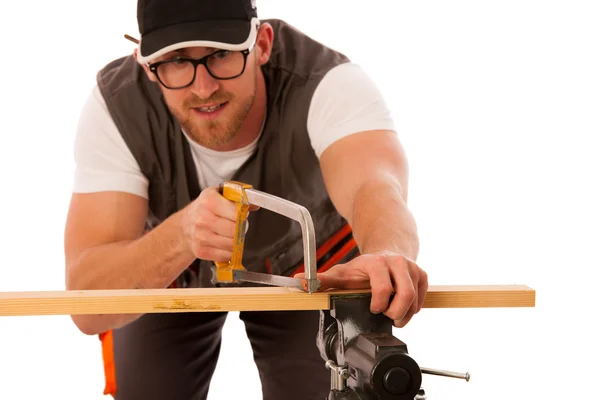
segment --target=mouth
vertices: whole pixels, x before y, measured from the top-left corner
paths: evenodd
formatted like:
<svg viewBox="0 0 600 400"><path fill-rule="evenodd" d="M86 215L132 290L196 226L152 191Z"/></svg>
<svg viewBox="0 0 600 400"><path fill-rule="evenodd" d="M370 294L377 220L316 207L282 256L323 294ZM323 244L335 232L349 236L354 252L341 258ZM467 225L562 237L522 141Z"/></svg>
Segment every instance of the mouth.
<svg viewBox="0 0 600 400"><path fill-rule="evenodd" d="M230 102L224 102L222 103L207 104L197 107L193 107L192 109L194 113L204 119L214 119L218 117Z"/></svg>
<svg viewBox="0 0 600 400"><path fill-rule="evenodd" d="M195 107L195 108L197 111L206 112L211 113L209 112L214 112L218 110L228 103L226 102L222 103L220 103L203 106L199 107Z"/></svg>

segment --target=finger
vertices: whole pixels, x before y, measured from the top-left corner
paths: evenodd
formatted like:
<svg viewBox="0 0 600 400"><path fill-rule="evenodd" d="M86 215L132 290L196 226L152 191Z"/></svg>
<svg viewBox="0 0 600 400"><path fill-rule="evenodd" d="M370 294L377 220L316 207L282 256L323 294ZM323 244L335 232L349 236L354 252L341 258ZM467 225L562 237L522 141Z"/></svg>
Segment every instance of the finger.
<svg viewBox="0 0 600 400"><path fill-rule="evenodd" d="M219 192L217 188L209 187L202 191L196 201L194 213L198 214L204 210L210 212L210 213L230 220L235 221L237 212L237 207L235 202L228 200Z"/></svg>
<svg viewBox="0 0 600 400"><path fill-rule="evenodd" d="M409 270L405 267L400 267L399 264L391 267L391 273L394 279L394 285L395 293L389 307L385 312L385 315L394 320L403 320L406 318L410 319L414 311L413 303L415 305L416 296L415 283L411 277Z"/></svg>
<svg viewBox="0 0 600 400"><path fill-rule="evenodd" d="M371 289L371 301L370 308L371 312L377 314L386 310L393 290L392 282L384 258L376 256L372 257L362 256L352 260L345 264L338 264L326 271L317 275L322 284L321 290L327 290L328 288L351 289Z"/></svg>
<svg viewBox="0 0 600 400"><path fill-rule="evenodd" d="M199 259L217 262L229 262L232 257L232 251L229 251L213 247L207 246L199 246L194 248L193 247L194 255Z"/></svg>
<svg viewBox="0 0 600 400"><path fill-rule="evenodd" d="M415 299L408 313L401 322L402 326L406 325L412 318L416 314L422 309L426 298L428 287L428 277L425 271L420 268L416 263L410 260L407 260L410 269L409 269L415 290Z"/></svg>
<svg viewBox="0 0 600 400"><path fill-rule="evenodd" d="M321 283L318 291L323 291L335 288L339 289L343 289L343 282L340 278L333 275L334 274L329 274L325 276L322 275L322 273L317 273L317 278ZM293 277L297 279L305 279L307 275L303 272L301 273L296 273Z"/></svg>
<svg viewBox="0 0 600 400"><path fill-rule="evenodd" d="M350 285L344 277L344 271L339 264L335 266L324 272L317 273L317 278L321 283L319 291L323 291L329 289L335 288L340 289L347 289ZM306 279L306 273L302 272L294 275L295 278L302 279Z"/></svg>
<svg viewBox="0 0 600 400"><path fill-rule="evenodd" d="M411 261L407 261L408 266L408 270L413 284L414 292L414 299L407 314L409 315L409 319L417 313L420 309L419 304L424 300L424 294L422 297L420 287L421 285L422 271L415 263Z"/></svg>
<svg viewBox="0 0 600 400"><path fill-rule="evenodd" d="M210 227L210 230L216 235L227 238L234 238L236 230L236 223L228 219L217 217L215 215L215 219L213 223Z"/></svg>
<svg viewBox="0 0 600 400"><path fill-rule="evenodd" d="M418 312L419 295L419 287L420 275L417 265L409 261L408 262L409 272L413 286L414 298L409 310L411 317Z"/></svg>
<svg viewBox="0 0 600 400"><path fill-rule="evenodd" d="M414 315L414 313L410 312L409 312L400 320L394 320L394 326L401 328L405 327L410 321Z"/></svg>
<svg viewBox="0 0 600 400"><path fill-rule="evenodd" d="M426 272L419 268L420 277L418 285L418 303L417 312L418 312L423 308L427 294L428 288L428 276Z"/></svg>
<svg viewBox="0 0 600 400"><path fill-rule="evenodd" d="M215 215L235 222L237 218L237 207L236 203L228 199L217 193L217 198L215 199L213 211Z"/></svg>
<svg viewBox="0 0 600 400"><path fill-rule="evenodd" d="M199 231L206 231L214 233L216 235L229 238L233 238L235 236L236 222L218 216L208 209L200 209L199 213L196 218L196 229Z"/></svg>
<svg viewBox="0 0 600 400"><path fill-rule="evenodd" d="M339 289L366 289L370 288L368 275L362 271L362 267L357 265L356 259L347 263L337 264L326 271L317 273L317 278L321 283L320 291L334 288ZM303 279L307 275L303 272L294 275L293 277Z"/></svg>
<svg viewBox="0 0 600 400"><path fill-rule="evenodd" d="M200 247L210 247L225 250L231 252L233 251L234 241L234 237L228 237L217 235L210 231L204 230L197 230L193 238L195 246Z"/></svg>
<svg viewBox="0 0 600 400"><path fill-rule="evenodd" d="M365 271L368 275L370 280L371 292L372 297L370 306L371 312L376 314L381 313L388 309L391 296L394 290L394 288L387 264L384 258L377 257L372 259Z"/></svg>
<svg viewBox="0 0 600 400"><path fill-rule="evenodd" d="M237 206L235 202L226 198L219 192L218 188L210 187L204 190L201 194L202 207L210 211L218 216L232 221L236 221L237 211Z"/></svg>

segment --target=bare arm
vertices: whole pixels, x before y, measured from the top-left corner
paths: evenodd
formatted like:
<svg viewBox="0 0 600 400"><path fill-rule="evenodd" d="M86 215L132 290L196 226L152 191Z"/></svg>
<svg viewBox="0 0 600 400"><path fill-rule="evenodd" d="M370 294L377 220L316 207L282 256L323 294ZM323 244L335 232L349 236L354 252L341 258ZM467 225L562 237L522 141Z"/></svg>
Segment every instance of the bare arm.
<svg viewBox="0 0 600 400"><path fill-rule="evenodd" d="M321 166L328 191L334 204L338 210L349 222L353 229L358 246L363 253L372 253L390 249L414 260L417 258L419 246L416 224L407 206L408 186L408 167L404 151L395 133L386 131L371 131L358 133L346 137L329 147L321 157Z"/></svg>
<svg viewBox="0 0 600 400"><path fill-rule="evenodd" d="M105 192L90 194L73 194L67 219L65 234L66 289L70 290L119 289L126 288L158 288L168 286L193 260L193 255L186 248L178 221L180 215L176 215L145 236L143 231L147 210L147 203L146 199L128 193ZM115 315L95 316L81 315L72 317L77 326L85 333L94 334L123 325L136 319L140 315Z"/></svg>
<svg viewBox="0 0 600 400"><path fill-rule="evenodd" d="M348 263L337 265L322 275L323 287L372 288L371 311L383 312L394 320L395 326L404 326L422 307L428 287L427 275L415 262L419 249L419 243L416 223L407 205L408 181L408 167L404 151L395 133L388 131L369 131L352 134L332 144L321 156L321 166L325 182L332 201L340 213L347 219L353 230L361 255ZM390 303L391 293L396 294Z"/></svg>
<svg viewBox="0 0 600 400"><path fill-rule="evenodd" d="M65 231L66 290L123 289L164 288L171 284L197 257L212 260L228 260L233 243L235 207L214 190L204 190L199 198L187 207L171 216L153 230L145 234L143 230L148 207L146 199L128 193L108 192L89 194L73 194L69 210ZM141 315L80 315L71 317L80 330L87 334L95 334L120 327L136 319Z"/></svg>

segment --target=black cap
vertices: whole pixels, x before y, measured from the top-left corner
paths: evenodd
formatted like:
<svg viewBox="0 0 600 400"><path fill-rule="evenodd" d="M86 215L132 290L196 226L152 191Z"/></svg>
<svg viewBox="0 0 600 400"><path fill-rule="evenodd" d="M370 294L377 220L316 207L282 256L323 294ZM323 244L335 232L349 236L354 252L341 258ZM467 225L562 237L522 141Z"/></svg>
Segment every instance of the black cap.
<svg viewBox="0 0 600 400"><path fill-rule="evenodd" d="M180 48L194 46L211 47L232 50L242 50L247 49L254 43L259 22L257 17L256 0L138 0L137 14L139 31L141 35L138 58L140 62L147 63L163 54Z"/></svg>

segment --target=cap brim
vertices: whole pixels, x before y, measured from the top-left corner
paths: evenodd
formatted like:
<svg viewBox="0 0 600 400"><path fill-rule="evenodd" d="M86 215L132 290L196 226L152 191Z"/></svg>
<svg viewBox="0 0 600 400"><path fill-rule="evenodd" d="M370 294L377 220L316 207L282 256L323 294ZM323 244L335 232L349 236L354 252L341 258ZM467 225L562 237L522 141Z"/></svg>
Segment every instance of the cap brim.
<svg viewBox="0 0 600 400"><path fill-rule="evenodd" d="M231 50L242 50L247 49L255 42L258 25L258 21L255 17L252 21L238 20L192 22L166 27L144 35L139 44L138 61L142 63L147 63L169 52L186 47L210 47Z"/></svg>

